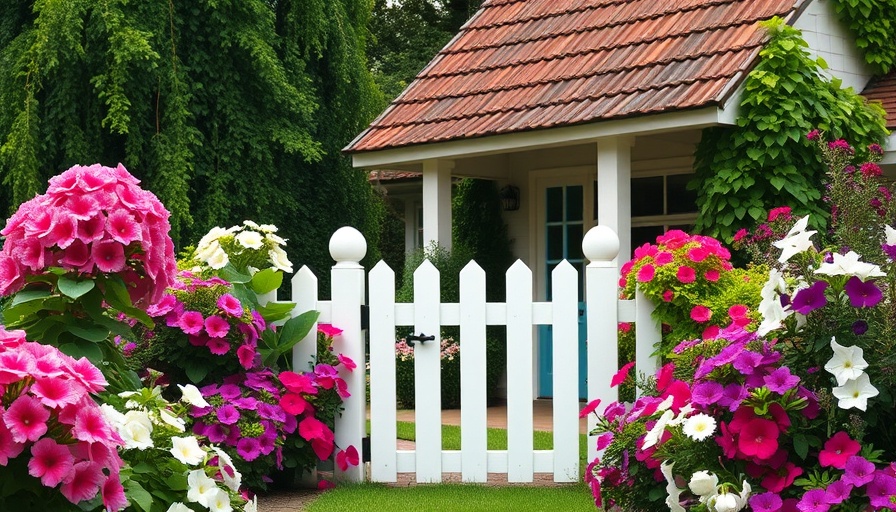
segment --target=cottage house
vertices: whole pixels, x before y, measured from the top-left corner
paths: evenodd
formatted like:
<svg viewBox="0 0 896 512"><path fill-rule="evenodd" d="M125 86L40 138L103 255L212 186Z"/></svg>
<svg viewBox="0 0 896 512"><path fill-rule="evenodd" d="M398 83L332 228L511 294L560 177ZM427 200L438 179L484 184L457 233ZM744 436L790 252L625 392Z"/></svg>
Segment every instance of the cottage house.
<svg viewBox="0 0 896 512"><path fill-rule="evenodd" d="M628 259L633 247L672 227L690 228L696 219L695 194L685 188L693 173L693 154L704 127L735 124L744 79L756 62L767 34L756 23L777 16L801 30L813 54L822 57L842 83L883 102L890 110L889 126L896 127L896 77L874 80L829 0L489 0L387 109L345 148L355 167L422 175L421 216L409 207L405 220L422 224L419 242L435 241L450 247L451 227L450 188L452 177L488 178L519 192L519 210L504 212L516 255L534 271L537 299L546 297L550 269L564 258L580 268L584 263L580 245L583 234L597 222L615 229L621 239L620 259ZM896 168L896 156L889 151L884 163ZM540 386L540 395L550 395L550 390ZM410 225L409 233L416 233L420 226Z"/></svg>

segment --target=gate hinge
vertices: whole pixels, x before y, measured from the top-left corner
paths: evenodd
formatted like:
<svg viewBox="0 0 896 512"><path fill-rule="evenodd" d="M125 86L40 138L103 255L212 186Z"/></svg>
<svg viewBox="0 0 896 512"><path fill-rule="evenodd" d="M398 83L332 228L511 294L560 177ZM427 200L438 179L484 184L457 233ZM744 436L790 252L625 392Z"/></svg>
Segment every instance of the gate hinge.
<svg viewBox="0 0 896 512"><path fill-rule="evenodd" d="M369 329L369 305L360 305L360 309L361 329L364 330Z"/></svg>
<svg viewBox="0 0 896 512"><path fill-rule="evenodd" d="M369 462L371 461L371 448L370 437L368 436L362 438L362 463Z"/></svg>

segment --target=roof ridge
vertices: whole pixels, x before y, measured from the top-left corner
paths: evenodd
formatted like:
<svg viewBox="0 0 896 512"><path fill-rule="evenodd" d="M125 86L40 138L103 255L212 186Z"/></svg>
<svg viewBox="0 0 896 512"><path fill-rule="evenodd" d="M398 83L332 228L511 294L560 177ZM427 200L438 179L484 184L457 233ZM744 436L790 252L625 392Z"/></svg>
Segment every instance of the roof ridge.
<svg viewBox="0 0 896 512"><path fill-rule="evenodd" d="M494 23L464 28L463 33L481 30L485 30L500 27L520 24L584 12L617 5L621 5L632 2L632 0L613 0L605 4L596 4L584 5L577 8L553 12L541 15L532 15L528 17L511 20L501 21ZM628 24L637 21L659 18L672 14L687 12L728 4L750 1L751 0L710 0L704 3L696 4L683 8L668 7L663 11L649 15L632 18L632 20L615 22L600 27L609 27ZM644 2L654 2L657 0L633 0Z"/></svg>
<svg viewBox="0 0 896 512"><path fill-rule="evenodd" d="M532 103L523 105L490 110L482 110L472 113L443 117L430 121L408 121L371 126L370 129L379 129L414 126L477 118L491 115L525 111L534 108L548 107L578 103L620 96L659 90L702 82L708 82L735 76L739 71L726 74L718 74L695 78L684 79L653 86L622 89L611 94L599 95L590 94L569 100L561 100L539 103Z"/></svg>
<svg viewBox="0 0 896 512"><path fill-rule="evenodd" d="M483 88L463 94L447 94L431 96L424 98L409 100L396 99L392 104L399 105L407 105L418 104L440 100L476 96L486 93L501 92L522 89L566 81L575 80L628 71L643 69L671 63L679 63L696 60L706 57L712 57L729 53L737 53L761 46L761 42L752 44L743 44L739 46L727 48L723 51L706 51L681 57L676 57L628 66L620 66L615 68L553 78L511 85Z"/></svg>
<svg viewBox="0 0 896 512"><path fill-rule="evenodd" d="M604 51L609 51L625 47L630 47L649 44L661 40L682 38L697 34L724 30L739 26L753 24L760 17L747 20L737 20L727 25L716 25L697 30L691 30L683 29L677 32L663 36L654 36L627 43L618 43L592 48L588 48L577 51L562 53L547 57L539 57L521 60L501 65L492 65L469 68L462 70L444 73L420 74L414 80L431 79L446 77L467 75L473 73L493 70L556 60ZM580 30L558 35L566 35L585 32L588 30Z"/></svg>

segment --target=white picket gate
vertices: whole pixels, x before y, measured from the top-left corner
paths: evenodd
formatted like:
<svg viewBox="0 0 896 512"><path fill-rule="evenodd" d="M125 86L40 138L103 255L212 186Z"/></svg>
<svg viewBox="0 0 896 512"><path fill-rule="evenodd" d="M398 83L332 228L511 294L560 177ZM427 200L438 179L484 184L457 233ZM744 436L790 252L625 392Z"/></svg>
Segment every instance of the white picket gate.
<svg viewBox="0 0 896 512"><path fill-rule="evenodd" d="M536 473L552 473L555 482L576 482L580 473L578 450L578 326L578 277L575 268L564 261L552 271L552 302L533 302L533 275L520 260L507 271L506 303L485 302L485 272L473 261L460 274L460 302L440 304L440 282L438 270L426 260L414 273L414 303L395 303L395 273L382 261L369 272L369 340L371 448L370 477L373 481L396 482L398 473L415 473L416 482L441 482L444 473L461 473L463 482L485 482L489 473L506 474L509 482L532 482ZM331 323L344 331L335 341L333 349L353 359L359 365L355 372L343 374L351 394L335 427L336 444L342 448L353 445L360 450L366 429L365 337L361 312L365 294L365 270L359 263L366 253L366 240L354 228L340 228L330 240L330 253L336 262L331 271L331 301L319 301L317 278L304 266L291 281L296 314L312 309L320 311L319 322ZM588 400L600 398L604 406L617 398L616 390L609 387L610 378L617 370L618 347L617 326L619 321L636 322L638 372L653 373L658 362L650 355L660 332L650 314L654 307L642 295L631 301L618 300L618 239L610 228L598 226L586 233L582 249L590 262L586 269ZM508 446L506 450L487 450L486 439L486 325L507 325L507 416ZM415 345L415 404L416 443L414 450L397 450L395 359L396 326L413 326L414 333L434 335L436 340ZM441 450L440 333L442 326L459 326L462 349L461 366L461 450ZM533 450L534 357L537 325L553 326L553 450ZM316 355L316 334L314 330L294 348L293 361L295 369L304 370ZM343 472L336 468L338 480L358 482L364 480L364 469L360 465ZM594 443L589 443L589 459L597 455Z"/></svg>

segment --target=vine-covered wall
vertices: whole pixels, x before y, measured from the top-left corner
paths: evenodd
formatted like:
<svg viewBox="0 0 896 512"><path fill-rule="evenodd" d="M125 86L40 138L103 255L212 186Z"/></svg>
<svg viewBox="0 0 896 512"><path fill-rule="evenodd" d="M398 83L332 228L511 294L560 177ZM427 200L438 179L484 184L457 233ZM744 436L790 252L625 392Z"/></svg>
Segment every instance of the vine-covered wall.
<svg viewBox="0 0 896 512"><path fill-rule="evenodd" d="M813 221L824 222L825 214L821 204L821 181L825 168L813 144L804 137L811 129L819 129L836 138L845 138L861 149L871 142L882 142L887 135L883 110L878 104L870 104L854 90L841 88L840 80L830 80L822 73L826 66L823 60L812 58L798 30L776 18L763 23L771 38L760 54L760 61L746 79L737 124L733 127L713 127L705 130L695 155L696 176L690 186L698 192L698 212L697 229L702 233L730 240L737 229L763 219L766 211L776 206L789 205L797 215L813 214Z"/></svg>
<svg viewBox="0 0 896 512"><path fill-rule="evenodd" d="M839 18L849 29L855 39L855 43L864 56L865 60L876 74L886 74L896 69L896 0L831 0Z"/></svg>

